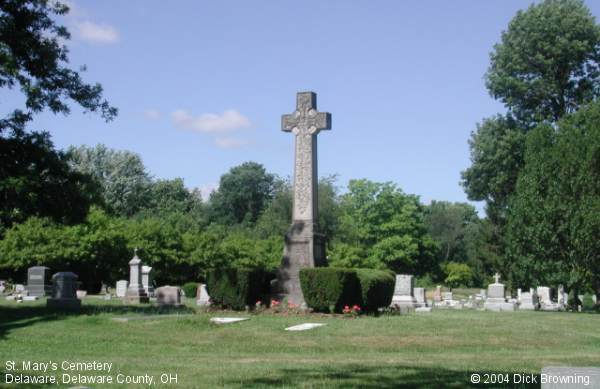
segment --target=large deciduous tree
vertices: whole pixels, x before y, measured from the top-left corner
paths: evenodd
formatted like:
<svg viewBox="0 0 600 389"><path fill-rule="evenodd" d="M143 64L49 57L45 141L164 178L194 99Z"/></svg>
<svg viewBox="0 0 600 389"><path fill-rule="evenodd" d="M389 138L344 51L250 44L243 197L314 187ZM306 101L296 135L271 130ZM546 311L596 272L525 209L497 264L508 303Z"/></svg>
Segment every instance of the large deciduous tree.
<svg viewBox="0 0 600 389"><path fill-rule="evenodd" d="M103 118L107 120L113 119L117 113L117 109L111 106L102 96L102 88L100 84L86 84L78 73L68 67L68 50L64 42L70 38L70 34L65 27L57 24L53 15L64 15L70 10L65 4L58 1L38 0L2 0L0 4L0 88L19 88L26 98L24 107L16 108L6 117L0 121L0 134L6 130L21 131L26 122L31 119L32 114L48 109L55 113L69 113L68 100L76 102L87 111L100 112Z"/></svg>
<svg viewBox="0 0 600 389"><path fill-rule="evenodd" d="M99 183L105 207L113 214L123 216L131 216L149 205L150 199L150 193L151 179L139 155L129 151L121 151L108 148L104 145L100 144L93 147L85 146L71 147L68 152L71 165L77 171L91 176Z"/></svg>
<svg viewBox="0 0 600 389"><path fill-rule="evenodd" d="M600 29L590 11L581 0L547 0L531 5L527 10L518 12L502 35L501 42L495 45L491 57L491 63L486 76L486 84L491 95L503 102L510 111L523 122L528 123L546 121L556 121L566 114L576 111L581 105L592 100L598 96L600 81Z"/></svg>
<svg viewBox="0 0 600 389"><path fill-rule="evenodd" d="M255 223L259 216L266 207L273 196L274 184L274 176L266 171L262 165L255 162L246 162L241 165L231 168L228 172L221 176L218 189L211 194L210 199L211 220L227 225L239 223Z"/></svg>
<svg viewBox="0 0 600 389"><path fill-rule="evenodd" d="M366 180L353 180L349 182L348 193L342 196L340 210L339 241L334 243L329 253L332 266L389 268L397 272L405 272L422 275L431 269L435 243L428 234L424 222L424 210L417 196L405 194L392 183L377 183Z"/></svg>
<svg viewBox="0 0 600 389"><path fill-rule="evenodd" d="M524 145L528 133L540 123L547 123L554 126L559 119L598 97L600 90L600 27L581 0L544 0L518 12L492 51L490 66L485 76L487 88L492 96L504 103L508 111L505 115L499 115L484 120L472 134L469 144L471 151L471 166L462 173L462 183L470 200L486 201L486 212L491 224L487 250L499 257L505 256L506 240L506 222L509 200L514 195L517 180L524 166Z"/></svg>

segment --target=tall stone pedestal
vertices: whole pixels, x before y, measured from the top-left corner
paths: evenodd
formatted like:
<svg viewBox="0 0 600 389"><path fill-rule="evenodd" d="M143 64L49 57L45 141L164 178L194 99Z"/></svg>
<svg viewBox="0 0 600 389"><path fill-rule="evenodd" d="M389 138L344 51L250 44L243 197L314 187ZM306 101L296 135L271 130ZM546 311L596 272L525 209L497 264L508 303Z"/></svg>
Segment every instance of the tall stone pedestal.
<svg viewBox="0 0 600 389"><path fill-rule="evenodd" d="M129 263L130 267L130 280L129 285L127 291L125 295L125 303L149 303L149 297L144 288L142 283L142 279L141 272L142 262L137 255L137 249L133 258Z"/></svg>
<svg viewBox="0 0 600 389"><path fill-rule="evenodd" d="M314 226L307 226L301 222L296 222L291 227L285 237L285 243L283 259L280 267L277 272L277 279L273 285L274 298L282 300L286 297L289 303L300 304L304 303L304 297L300 286L299 273L301 268L312 267L327 266L325 251L325 235L315 232Z"/></svg>

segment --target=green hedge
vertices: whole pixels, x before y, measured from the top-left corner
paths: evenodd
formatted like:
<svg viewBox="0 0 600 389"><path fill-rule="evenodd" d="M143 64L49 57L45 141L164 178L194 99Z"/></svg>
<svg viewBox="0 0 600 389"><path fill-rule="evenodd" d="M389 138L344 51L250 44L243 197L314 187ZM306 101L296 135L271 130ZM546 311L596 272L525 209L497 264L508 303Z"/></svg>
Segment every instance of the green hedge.
<svg viewBox="0 0 600 389"><path fill-rule="evenodd" d="M243 310L247 306L254 306L257 301L268 299L269 293L269 283L272 277L272 274L260 269L214 269L207 272L207 290L211 300L211 304L236 310Z"/></svg>
<svg viewBox="0 0 600 389"><path fill-rule="evenodd" d="M583 296L582 305L582 310L585 311L593 311L595 308L595 303L594 303L592 295L588 293L587 293Z"/></svg>
<svg viewBox="0 0 600 389"><path fill-rule="evenodd" d="M355 270L351 269L332 268L322 267L320 268L305 268L300 270L300 282L305 301L308 306L316 311L325 312L341 312L345 305L352 305L360 303L360 294L358 277Z"/></svg>
<svg viewBox="0 0 600 389"><path fill-rule="evenodd" d="M186 297L186 298L191 299L195 298L197 291L198 283L192 282L187 282L189 283L185 283L182 287L182 289Z"/></svg>
<svg viewBox="0 0 600 389"><path fill-rule="evenodd" d="M359 304L364 311L375 312L380 308L386 307L390 306L393 296L395 285L395 276L392 272L372 269L356 269L356 273L359 279L361 295L361 303Z"/></svg>
<svg viewBox="0 0 600 389"><path fill-rule="evenodd" d="M393 295L395 284L395 277L391 272L371 269L353 269L320 267L322 268L306 268L300 270L300 281L303 294L307 305L316 311L325 312L341 312L344 306L359 305L363 311L376 312L378 308L386 307L390 305Z"/></svg>

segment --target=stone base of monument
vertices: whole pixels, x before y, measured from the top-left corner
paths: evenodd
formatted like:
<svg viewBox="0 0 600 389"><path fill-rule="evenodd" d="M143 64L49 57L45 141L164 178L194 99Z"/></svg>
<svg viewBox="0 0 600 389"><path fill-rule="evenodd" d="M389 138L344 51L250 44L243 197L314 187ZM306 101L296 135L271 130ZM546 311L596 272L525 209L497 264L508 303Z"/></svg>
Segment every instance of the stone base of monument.
<svg viewBox="0 0 600 389"><path fill-rule="evenodd" d="M124 298L124 302L128 304L145 304L150 302L149 296L147 295L145 291L142 287L138 288L133 288L130 286L127 291Z"/></svg>
<svg viewBox="0 0 600 389"><path fill-rule="evenodd" d="M511 302L507 302L502 298L488 298L484 304L484 309L490 311L498 311L496 312L505 311L515 311L515 304Z"/></svg>
<svg viewBox="0 0 600 389"><path fill-rule="evenodd" d="M419 306L416 300L413 296L393 296L390 306L394 307L407 308L411 308L413 309Z"/></svg>
<svg viewBox="0 0 600 389"><path fill-rule="evenodd" d="M536 304L531 303L533 302L521 302L518 307L520 311L521 310L538 310L539 308L540 307Z"/></svg>
<svg viewBox="0 0 600 389"><path fill-rule="evenodd" d="M326 240L324 235L315 232L315 226L301 222L294 222L285 237L285 244L282 262L277 272L277 278L271 284L271 290L272 298L281 301L285 299L290 303L301 305L305 303L300 284L299 275L300 269L314 267L327 266L325 251L325 244Z"/></svg>
<svg viewBox="0 0 600 389"><path fill-rule="evenodd" d="M123 301L128 304L145 304L150 302L150 298L146 295L134 295L126 294L126 295Z"/></svg>
<svg viewBox="0 0 600 389"><path fill-rule="evenodd" d="M540 308L540 310L545 311L558 312L556 311L564 310L564 307L561 305L557 303L551 302L542 302Z"/></svg>
<svg viewBox="0 0 600 389"><path fill-rule="evenodd" d="M63 299L57 298L48 298L46 304L48 308L54 309L58 309L73 310L81 308L81 300L76 298L67 298Z"/></svg>

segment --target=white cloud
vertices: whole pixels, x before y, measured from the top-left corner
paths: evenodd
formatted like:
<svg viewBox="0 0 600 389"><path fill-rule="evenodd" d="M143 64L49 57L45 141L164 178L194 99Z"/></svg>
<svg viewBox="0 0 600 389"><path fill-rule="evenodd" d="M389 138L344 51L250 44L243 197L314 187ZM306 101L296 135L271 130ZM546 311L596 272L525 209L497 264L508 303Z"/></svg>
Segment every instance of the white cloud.
<svg viewBox="0 0 600 389"><path fill-rule="evenodd" d="M160 119L161 115L160 111L156 109L146 109L143 113L144 117L149 120L156 120Z"/></svg>
<svg viewBox="0 0 600 389"><path fill-rule="evenodd" d="M99 24L89 21L81 21L75 23L75 27L76 37L82 40L94 43L105 43L109 44L118 42L119 38L119 34L116 28L108 24Z"/></svg>
<svg viewBox="0 0 600 389"><path fill-rule="evenodd" d="M221 114L205 113L195 117L184 110L177 110L172 113L171 117L175 125L181 128L206 133L214 133L231 131L247 127L251 124L248 118L244 116L235 110L231 109L225 111Z"/></svg>
<svg viewBox="0 0 600 389"><path fill-rule="evenodd" d="M242 147L251 143L247 140L238 138L226 137L228 138L217 138L215 139L215 143L218 147L227 149L238 148Z"/></svg>

